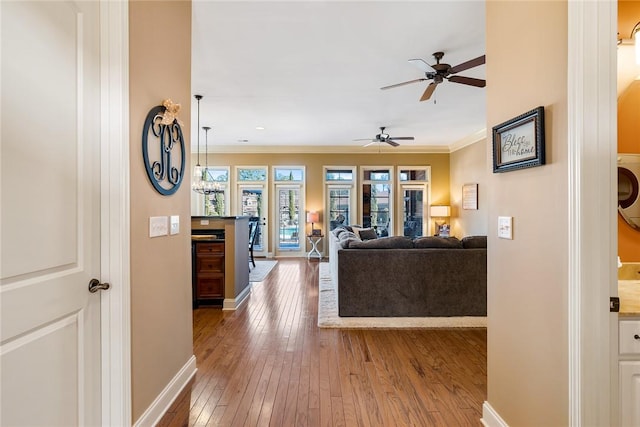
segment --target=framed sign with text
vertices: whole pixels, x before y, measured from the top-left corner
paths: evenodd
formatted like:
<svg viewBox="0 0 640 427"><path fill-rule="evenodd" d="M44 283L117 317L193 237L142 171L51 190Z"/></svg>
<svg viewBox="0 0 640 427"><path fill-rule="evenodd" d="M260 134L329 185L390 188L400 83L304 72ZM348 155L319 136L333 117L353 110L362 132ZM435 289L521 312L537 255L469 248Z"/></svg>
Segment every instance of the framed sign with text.
<svg viewBox="0 0 640 427"><path fill-rule="evenodd" d="M493 172L496 173L538 166L545 164L544 114L544 107L540 106L535 109L514 118L508 121L493 127Z"/></svg>

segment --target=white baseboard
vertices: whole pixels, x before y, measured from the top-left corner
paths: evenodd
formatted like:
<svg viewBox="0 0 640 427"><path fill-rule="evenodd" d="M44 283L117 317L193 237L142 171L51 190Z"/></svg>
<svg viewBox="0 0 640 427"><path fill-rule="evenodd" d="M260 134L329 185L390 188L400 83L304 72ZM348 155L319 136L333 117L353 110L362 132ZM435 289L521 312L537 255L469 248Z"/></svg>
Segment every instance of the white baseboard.
<svg viewBox="0 0 640 427"><path fill-rule="evenodd" d="M223 306L222 310L230 311L235 310L241 306L245 302L251 291L252 286L250 281L248 285L236 298L228 298L230 299L225 298L223 302Z"/></svg>
<svg viewBox="0 0 640 427"><path fill-rule="evenodd" d="M154 401L134 424L134 427L151 427L157 425L160 420L183 389L196 373L196 358L194 354L167 385Z"/></svg>
<svg viewBox="0 0 640 427"><path fill-rule="evenodd" d="M486 400L483 405L483 416L481 420L480 420L482 424L486 427L509 427L508 425L492 407Z"/></svg>

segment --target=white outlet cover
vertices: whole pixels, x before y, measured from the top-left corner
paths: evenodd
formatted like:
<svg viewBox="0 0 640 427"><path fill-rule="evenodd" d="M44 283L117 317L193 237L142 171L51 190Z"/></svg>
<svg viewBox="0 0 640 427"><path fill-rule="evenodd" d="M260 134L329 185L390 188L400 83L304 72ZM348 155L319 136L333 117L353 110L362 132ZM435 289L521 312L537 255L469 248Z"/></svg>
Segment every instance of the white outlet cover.
<svg viewBox="0 0 640 427"><path fill-rule="evenodd" d="M168 233L168 216L158 216L156 217L150 217L149 224L149 236L152 237L166 236Z"/></svg>
<svg viewBox="0 0 640 427"><path fill-rule="evenodd" d="M513 240L513 217L500 216L498 219L498 237L504 239L508 239Z"/></svg>
<svg viewBox="0 0 640 427"><path fill-rule="evenodd" d="M179 233L179 215L172 215L170 218L170 235L174 235Z"/></svg>

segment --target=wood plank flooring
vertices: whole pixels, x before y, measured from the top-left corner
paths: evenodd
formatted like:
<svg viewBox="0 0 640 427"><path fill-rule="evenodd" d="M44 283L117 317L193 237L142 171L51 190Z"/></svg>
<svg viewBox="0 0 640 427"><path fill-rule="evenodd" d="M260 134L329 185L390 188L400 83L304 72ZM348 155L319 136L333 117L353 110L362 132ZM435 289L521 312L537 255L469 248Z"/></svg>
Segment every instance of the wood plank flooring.
<svg viewBox="0 0 640 427"><path fill-rule="evenodd" d="M281 259L265 281L254 285L250 298L239 310L232 312L211 308L194 309L194 349L198 370L196 376L171 406L158 425L162 427L193 426L480 426L481 407L486 398L486 329L356 330L322 329L317 328L318 281L318 261L303 259Z"/></svg>

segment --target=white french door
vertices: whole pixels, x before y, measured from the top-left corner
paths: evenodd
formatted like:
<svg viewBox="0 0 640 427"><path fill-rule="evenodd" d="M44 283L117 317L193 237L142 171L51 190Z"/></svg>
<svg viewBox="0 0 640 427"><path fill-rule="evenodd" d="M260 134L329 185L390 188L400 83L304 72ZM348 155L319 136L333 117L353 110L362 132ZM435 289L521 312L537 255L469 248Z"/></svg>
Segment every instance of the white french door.
<svg viewBox="0 0 640 427"><path fill-rule="evenodd" d="M243 184L238 185L238 198L240 205L238 211L241 215L245 216L258 217L260 224L260 232L257 244L254 247L254 256L267 256L268 250L269 223L268 212L268 195L266 185L259 184L255 185Z"/></svg>
<svg viewBox="0 0 640 427"><path fill-rule="evenodd" d="M305 221L302 191L302 186L294 184L276 184L276 228L276 250L278 254L294 255L299 255L304 250L305 240L304 232L305 228Z"/></svg>
<svg viewBox="0 0 640 427"><path fill-rule="evenodd" d="M0 2L2 56L1 177L1 216L2 254L0 272L1 325L0 336L1 425L14 426L27 425L68 426L101 424L101 376L100 293L88 293L88 283L93 278L100 279L100 118L100 3L79 1L39 2Z"/></svg>
<svg viewBox="0 0 640 427"><path fill-rule="evenodd" d="M326 224L326 228L329 232L340 226L354 224L357 222L356 217L356 198L353 185L346 185L328 184L326 187L326 201L325 212L327 212Z"/></svg>
<svg viewBox="0 0 640 427"><path fill-rule="evenodd" d="M427 235L427 229L428 219L426 214L428 205L427 196L427 184L401 184L400 188L399 201L402 211L402 223L398 225L403 228L399 230L398 235L414 238Z"/></svg>

